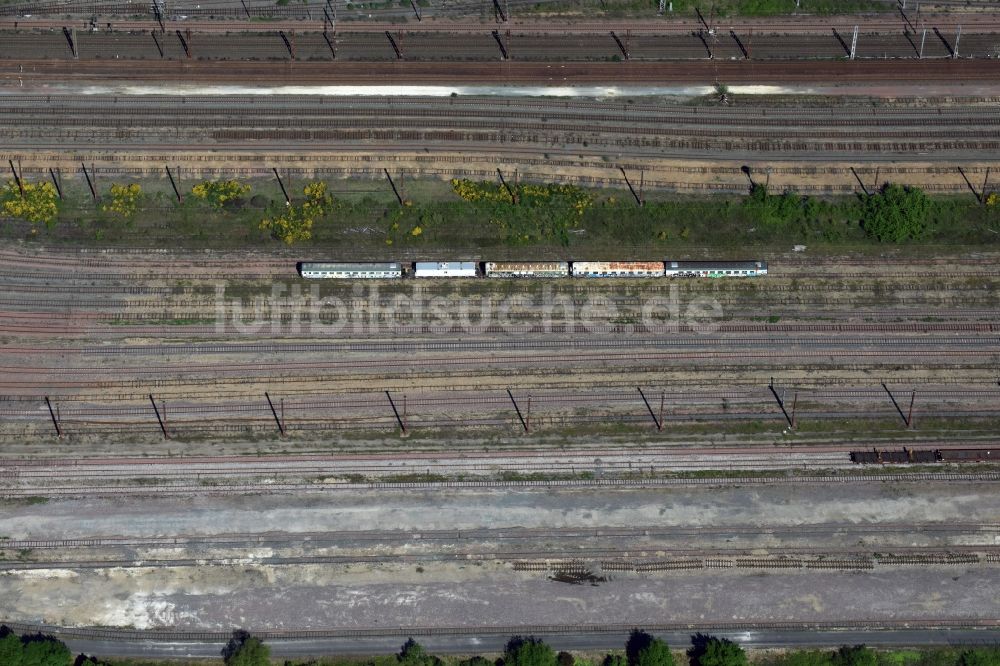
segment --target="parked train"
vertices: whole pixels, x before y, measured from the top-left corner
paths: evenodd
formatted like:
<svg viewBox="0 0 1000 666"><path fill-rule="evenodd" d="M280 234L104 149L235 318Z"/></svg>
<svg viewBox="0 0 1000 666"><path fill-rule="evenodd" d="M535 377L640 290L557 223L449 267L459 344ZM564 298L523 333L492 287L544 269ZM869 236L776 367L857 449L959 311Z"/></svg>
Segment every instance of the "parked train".
<svg viewBox="0 0 1000 666"><path fill-rule="evenodd" d="M738 261L680 261L669 260L652 262L634 261L598 261L574 262L554 261L442 262L415 262L411 263L389 262L301 262L296 266L302 278L315 279L401 279L405 277L422 278L565 278L573 277L598 278L706 277L713 278L759 277L767 274L767 262L760 260Z"/></svg>
<svg viewBox="0 0 1000 666"><path fill-rule="evenodd" d="M995 462L1000 461L1000 450L984 449L946 449L924 450L909 449L905 447L901 450L882 450L876 449L861 451L852 451L850 455L852 462L859 464L894 464L943 462L948 463L975 462Z"/></svg>

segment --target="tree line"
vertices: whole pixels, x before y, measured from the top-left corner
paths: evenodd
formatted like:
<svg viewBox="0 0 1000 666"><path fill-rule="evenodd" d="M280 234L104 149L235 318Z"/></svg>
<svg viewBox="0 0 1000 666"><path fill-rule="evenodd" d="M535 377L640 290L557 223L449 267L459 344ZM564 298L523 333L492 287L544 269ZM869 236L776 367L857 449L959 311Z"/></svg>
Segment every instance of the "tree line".
<svg viewBox="0 0 1000 666"><path fill-rule="evenodd" d="M790 651L766 661L767 666L885 666L889 664L924 666L1000 666L1000 647L973 647L948 652L943 659L921 659L926 653L913 652L910 659L881 659L878 652L863 645L841 647L836 650L804 650ZM81 653L75 657L67 646L55 637L41 634L18 635L5 626L0 626L0 666L115 666L115 661L104 661ZM593 662L579 661L569 652L555 650L542 639L532 636L514 636L506 643L502 656L494 660L478 656L447 662L452 666L582 666ZM624 645L624 653L609 653L600 660L600 666L684 666L675 664L675 653L665 641L639 629L634 629ZM748 656L740 645L730 640L699 633L693 636L686 654L688 666L749 666ZM270 648L265 642L246 631L237 630L220 653L225 666L273 666ZM428 653L420 643L410 637L394 657L372 661L380 666L446 666L445 659ZM319 666L326 661L281 661L286 666Z"/></svg>

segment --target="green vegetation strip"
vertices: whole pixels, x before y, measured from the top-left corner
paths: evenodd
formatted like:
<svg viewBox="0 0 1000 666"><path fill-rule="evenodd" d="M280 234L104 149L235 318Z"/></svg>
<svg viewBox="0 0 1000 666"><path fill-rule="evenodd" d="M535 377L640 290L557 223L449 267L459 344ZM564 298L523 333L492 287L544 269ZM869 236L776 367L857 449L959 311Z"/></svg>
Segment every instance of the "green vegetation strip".
<svg viewBox="0 0 1000 666"><path fill-rule="evenodd" d="M714 248L721 255L788 248L791 243L808 244L811 251L878 251L888 246L922 247L933 252L946 245L1000 246L1000 207L995 192L981 197L931 197L918 189L889 183L874 193L826 199L789 192L774 194L758 183L744 196L650 198L640 207L626 191L584 189L574 185L525 183L507 186L492 182L410 183L407 189L423 192L420 201L405 197L401 202L365 193L332 197L324 181L289 182L290 202L270 183L247 184L232 180L197 183L181 202L152 183L115 184L94 203L87 192L67 188L61 200L47 183L24 183L24 195L13 181L0 191L0 209L14 221L0 225L0 238L38 240L51 244L146 246L183 246L203 248L264 248L295 244L359 258L393 256L401 250L447 249L455 252L506 249L506 253L528 257L548 252L566 255L661 256L668 251L683 254L687 248Z"/></svg>

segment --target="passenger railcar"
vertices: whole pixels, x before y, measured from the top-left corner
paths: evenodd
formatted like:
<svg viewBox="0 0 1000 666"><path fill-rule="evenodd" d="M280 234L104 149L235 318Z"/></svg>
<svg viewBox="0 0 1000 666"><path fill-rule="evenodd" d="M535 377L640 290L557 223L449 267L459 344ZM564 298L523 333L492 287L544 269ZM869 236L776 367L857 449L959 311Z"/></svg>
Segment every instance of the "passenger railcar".
<svg viewBox="0 0 1000 666"><path fill-rule="evenodd" d="M752 277L767 275L767 262L759 260L747 261L721 261L717 262L699 261L675 261L669 260L665 262L665 277L707 277L711 278L732 277Z"/></svg>
<svg viewBox="0 0 1000 666"><path fill-rule="evenodd" d="M414 277L418 278L433 277L478 277L477 262L416 262L414 265Z"/></svg>
<svg viewBox="0 0 1000 666"><path fill-rule="evenodd" d="M626 277L631 278L654 277L662 277L664 273L664 262L572 262L571 274L575 277Z"/></svg>
<svg viewBox="0 0 1000 666"><path fill-rule="evenodd" d="M484 266L484 275L489 278L553 278L568 277L570 273L570 266L568 262L554 262L486 262Z"/></svg>
<svg viewBox="0 0 1000 666"><path fill-rule="evenodd" d="M403 277L402 263L397 262L350 263L339 262L300 262L297 267L301 277L309 279L391 279Z"/></svg>

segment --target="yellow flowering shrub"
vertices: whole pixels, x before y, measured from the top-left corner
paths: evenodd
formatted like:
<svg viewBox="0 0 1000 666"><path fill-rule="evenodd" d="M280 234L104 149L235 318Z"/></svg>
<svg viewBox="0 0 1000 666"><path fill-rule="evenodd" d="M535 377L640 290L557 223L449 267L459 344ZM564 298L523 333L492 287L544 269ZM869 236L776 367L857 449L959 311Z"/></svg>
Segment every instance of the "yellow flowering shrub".
<svg viewBox="0 0 1000 666"><path fill-rule="evenodd" d="M7 215L25 220L33 225L41 223L50 226L55 222L58 212L58 194L54 186L50 182L34 183L23 182L24 192L23 198L15 181L8 181L0 194L3 212Z"/></svg>
<svg viewBox="0 0 1000 666"><path fill-rule="evenodd" d="M306 200L299 206L291 205L287 206L283 214L263 219L259 225L260 230L269 231L272 237L289 245L312 238L312 231L316 218L320 217L326 213L333 201L332 197L327 194L327 187L325 183L317 181L305 186L303 190Z"/></svg>
<svg viewBox="0 0 1000 666"><path fill-rule="evenodd" d="M290 246L296 242L311 239L314 220L310 217L305 216L300 208L289 205L283 215L263 219L260 223L259 228L265 231L269 231L272 237L285 243Z"/></svg>
<svg viewBox="0 0 1000 666"><path fill-rule="evenodd" d="M111 201L102 204L101 208L103 211L117 214L123 217L131 217L136 213L141 195L141 186L135 183L126 185L113 183L110 190L111 196Z"/></svg>
<svg viewBox="0 0 1000 666"><path fill-rule="evenodd" d="M203 182L194 186L191 192L193 196L206 202L217 209L223 208L225 204L250 192L251 187L236 180L212 180Z"/></svg>

